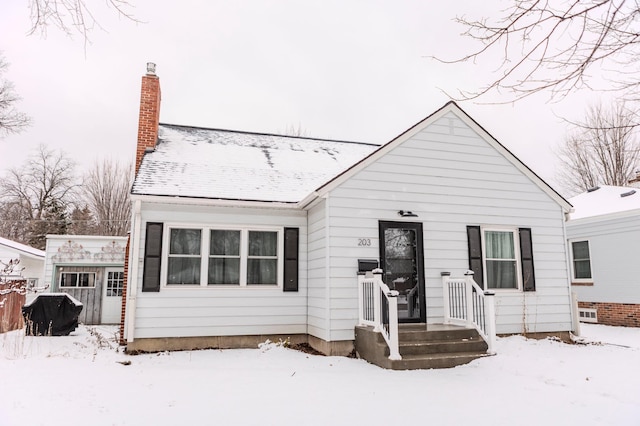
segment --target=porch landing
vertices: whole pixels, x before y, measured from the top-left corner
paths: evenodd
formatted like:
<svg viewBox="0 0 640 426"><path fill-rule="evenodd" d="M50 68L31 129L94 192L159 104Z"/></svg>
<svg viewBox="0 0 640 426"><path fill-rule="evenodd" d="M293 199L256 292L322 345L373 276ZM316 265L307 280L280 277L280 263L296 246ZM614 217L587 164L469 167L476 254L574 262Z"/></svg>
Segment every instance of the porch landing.
<svg viewBox="0 0 640 426"><path fill-rule="evenodd" d="M373 327L367 326L355 326L355 348L358 356L370 362L383 368L398 370L449 368L468 363L475 359L486 356L488 346L475 329L443 324L399 324L399 349L402 360L389 360L389 349L380 333L373 331Z"/></svg>

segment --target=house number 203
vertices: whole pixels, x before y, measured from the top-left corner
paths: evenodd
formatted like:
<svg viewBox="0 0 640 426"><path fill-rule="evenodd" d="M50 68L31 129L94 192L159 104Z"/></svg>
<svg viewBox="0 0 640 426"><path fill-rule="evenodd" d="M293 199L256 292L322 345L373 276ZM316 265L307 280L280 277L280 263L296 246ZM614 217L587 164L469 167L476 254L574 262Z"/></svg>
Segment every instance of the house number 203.
<svg viewBox="0 0 640 426"><path fill-rule="evenodd" d="M371 239L365 238L359 238L358 241L358 246L371 246Z"/></svg>

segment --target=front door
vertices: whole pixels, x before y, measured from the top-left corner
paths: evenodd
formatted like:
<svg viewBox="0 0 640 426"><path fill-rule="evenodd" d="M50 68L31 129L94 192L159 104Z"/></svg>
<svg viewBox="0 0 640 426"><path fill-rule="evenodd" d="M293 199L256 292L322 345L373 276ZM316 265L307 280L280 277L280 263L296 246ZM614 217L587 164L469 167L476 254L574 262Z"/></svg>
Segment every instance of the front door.
<svg viewBox="0 0 640 426"><path fill-rule="evenodd" d="M121 320L122 295L124 282L124 272L123 268L106 268L104 276L105 278L105 282L103 288L102 307L101 324L118 324Z"/></svg>
<svg viewBox="0 0 640 426"><path fill-rule="evenodd" d="M380 239L380 262L384 273L383 279L390 289L399 291L398 302L398 318L400 323L421 322L426 322L424 271L422 223L380 221L379 225Z"/></svg>

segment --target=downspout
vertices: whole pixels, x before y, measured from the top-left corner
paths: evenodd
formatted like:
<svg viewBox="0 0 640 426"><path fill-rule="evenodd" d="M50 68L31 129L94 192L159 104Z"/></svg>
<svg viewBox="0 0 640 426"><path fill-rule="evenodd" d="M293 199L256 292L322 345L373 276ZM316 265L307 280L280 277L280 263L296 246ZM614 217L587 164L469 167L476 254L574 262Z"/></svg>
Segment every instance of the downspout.
<svg viewBox="0 0 640 426"><path fill-rule="evenodd" d="M331 260L330 253L331 244L330 239L331 232L330 231L330 205L329 192L325 196L325 263L325 274L326 292L325 296L326 300L326 308L327 310L326 315L327 341L330 346L332 339L331 334L331 294L332 290L331 285L331 268L330 264Z"/></svg>
<svg viewBox="0 0 640 426"><path fill-rule="evenodd" d="M562 211L563 221L562 220L563 237L565 249L565 260L567 277L568 293L568 302L570 307L571 325L571 332L578 336L580 335L578 312L574 310L574 299L572 291L571 282L571 263L569 257L569 247L566 230L566 223L569 219L569 214L571 211L568 212Z"/></svg>
<svg viewBox="0 0 640 426"><path fill-rule="evenodd" d="M134 337L136 310L136 297L138 285L139 269L139 262L141 218L141 201L135 199L133 209L133 238L129 260L129 278L126 309L126 320L127 334L126 338L128 343L133 342Z"/></svg>

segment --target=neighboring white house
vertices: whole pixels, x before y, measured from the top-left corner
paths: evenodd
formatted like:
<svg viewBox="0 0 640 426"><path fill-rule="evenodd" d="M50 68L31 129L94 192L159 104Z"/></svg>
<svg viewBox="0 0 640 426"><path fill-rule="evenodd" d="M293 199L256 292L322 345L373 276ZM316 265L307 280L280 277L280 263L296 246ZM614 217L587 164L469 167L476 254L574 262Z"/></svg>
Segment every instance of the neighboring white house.
<svg viewBox="0 0 640 426"><path fill-rule="evenodd" d="M401 323L443 323L443 271L459 277L472 268L477 282L495 291L497 333L567 333L573 327L564 224L570 205L452 101L383 146L348 142L158 124L160 95L159 78L151 71L143 78L135 180L132 189L133 210L124 331L128 350L156 350L199 347L236 347L250 345L275 335L305 341L323 353L340 354L351 352L358 318L358 259L372 259L385 269L385 281L406 298L398 312Z"/></svg>
<svg viewBox="0 0 640 426"><path fill-rule="evenodd" d="M125 249L128 237L64 235L46 235L46 262L44 266L44 281L53 292L66 292L82 303L84 307L79 317L79 322L86 324L117 324L121 322L122 296L124 284L124 271Z"/></svg>
<svg viewBox="0 0 640 426"><path fill-rule="evenodd" d="M570 199L575 209L566 225L571 259L572 287L578 298L580 320L611 325L640 327L640 264L638 247L640 247L640 189L631 187L600 186Z"/></svg>
<svg viewBox="0 0 640 426"><path fill-rule="evenodd" d="M33 288L42 286L43 280L43 274L45 258L45 252L29 246L10 240L0 237L0 261L7 265L10 260L19 260L18 266L10 276L6 276L7 279L26 279L29 287Z"/></svg>

